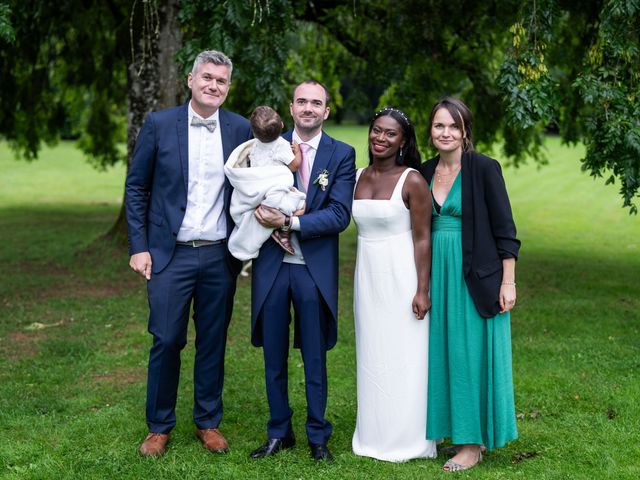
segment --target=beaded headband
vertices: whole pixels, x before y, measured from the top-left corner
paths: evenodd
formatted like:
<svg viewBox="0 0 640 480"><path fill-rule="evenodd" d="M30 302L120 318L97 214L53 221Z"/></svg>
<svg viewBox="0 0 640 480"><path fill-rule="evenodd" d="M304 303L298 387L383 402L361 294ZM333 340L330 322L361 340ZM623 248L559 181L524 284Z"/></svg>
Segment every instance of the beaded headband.
<svg viewBox="0 0 640 480"><path fill-rule="evenodd" d="M375 117L377 118L386 112L395 112L401 116L405 121L407 125L411 125L411 123L405 113L398 109L393 107L385 107L376 113Z"/></svg>

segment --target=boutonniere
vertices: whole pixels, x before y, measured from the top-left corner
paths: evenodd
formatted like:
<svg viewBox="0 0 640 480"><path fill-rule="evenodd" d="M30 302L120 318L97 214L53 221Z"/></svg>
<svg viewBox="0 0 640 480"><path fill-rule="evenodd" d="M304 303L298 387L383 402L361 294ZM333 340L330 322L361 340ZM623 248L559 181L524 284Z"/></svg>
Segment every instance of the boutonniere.
<svg viewBox="0 0 640 480"><path fill-rule="evenodd" d="M325 169L320 172L318 176L313 182L314 186L316 184L320 185L322 191L325 191L328 184L328 182L329 172Z"/></svg>

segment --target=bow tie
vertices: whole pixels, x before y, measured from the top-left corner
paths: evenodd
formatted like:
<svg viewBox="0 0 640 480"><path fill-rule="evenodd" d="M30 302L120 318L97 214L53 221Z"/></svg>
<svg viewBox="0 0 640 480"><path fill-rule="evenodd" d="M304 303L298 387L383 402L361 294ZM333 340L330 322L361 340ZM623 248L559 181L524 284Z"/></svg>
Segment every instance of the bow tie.
<svg viewBox="0 0 640 480"><path fill-rule="evenodd" d="M203 126L207 128L210 132L214 132L216 128L217 124L217 120L215 119L205 119L207 120L194 116L193 115L191 123L191 126Z"/></svg>

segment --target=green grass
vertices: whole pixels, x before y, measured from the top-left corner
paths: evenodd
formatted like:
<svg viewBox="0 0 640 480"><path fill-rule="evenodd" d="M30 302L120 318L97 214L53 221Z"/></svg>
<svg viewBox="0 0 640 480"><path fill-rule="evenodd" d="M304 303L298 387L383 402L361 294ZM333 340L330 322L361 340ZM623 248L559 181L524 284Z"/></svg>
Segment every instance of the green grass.
<svg viewBox="0 0 640 480"><path fill-rule="evenodd" d="M147 304L144 283L128 270L125 250L95 241L113 223L121 201L124 171L121 167L98 173L84 162L71 143L61 143L32 164L14 160L4 144L0 148L0 477L9 479L214 478L448 478L439 469L445 458L390 464L354 456L349 448L356 415L354 334L351 302L355 239L353 225L342 237L339 343L328 355L329 389L328 417L335 426L330 445L337 459L333 465L315 465L309 457L304 438L304 381L299 352L291 351L290 386L299 446L270 459L251 461L247 454L264 440L267 415L261 350L249 346L250 282L240 278L227 352L223 430L233 449L226 457L207 454L195 439L191 419L193 340L185 347L177 412L178 421L167 456L157 460L141 458L135 450L146 432L144 417L146 366L150 336L146 331ZM456 478L507 479L637 479L640 475L638 429L640 418L640 313L640 220L621 209L617 190L579 172L580 149L561 147L557 139L548 140L550 165L539 169L532 165L504 171L523 247L517 269L519 300L512 317L516 405L520 438L487 456L481 466ZM330 132L358 147L359 164L366 164L366 129L359 127L330 127Z"/></svg>

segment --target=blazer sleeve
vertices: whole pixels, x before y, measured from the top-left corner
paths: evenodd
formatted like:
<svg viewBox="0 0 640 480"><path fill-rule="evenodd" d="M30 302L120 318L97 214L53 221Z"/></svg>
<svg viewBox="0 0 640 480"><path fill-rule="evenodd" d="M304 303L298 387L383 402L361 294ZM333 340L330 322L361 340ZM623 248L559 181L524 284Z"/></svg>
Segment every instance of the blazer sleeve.
<svg viewBox="0 0 640 480"><path fill-rule="evenodd" d="M125 185L126 200L125 209L128 228L129 250L130 255L149 250L147 238L147 214L156 154L155 127L152 115L148 115L138 135Z"/></svg>
<svg viewBox="0 0 640 480"><path fill-rule="evenodd" d="M300 217L300 239L305 239L327 235L337 234L346 229L350 222L350 217L355 181L355 150L348 145L343 156L337 164L335 175L329 194L329 200L323 208L305 214Z"/></svg>
<svg viewBox="0 0 640 480"><path fill-rule="evenodd" d="M516 237L516 227L514 222L510 203L500 165L497 161L493 160L488 164L484 170L485 192L485 198L491 223L491 227L500 259L513 258L517 259L521 243Z"/></svg>

